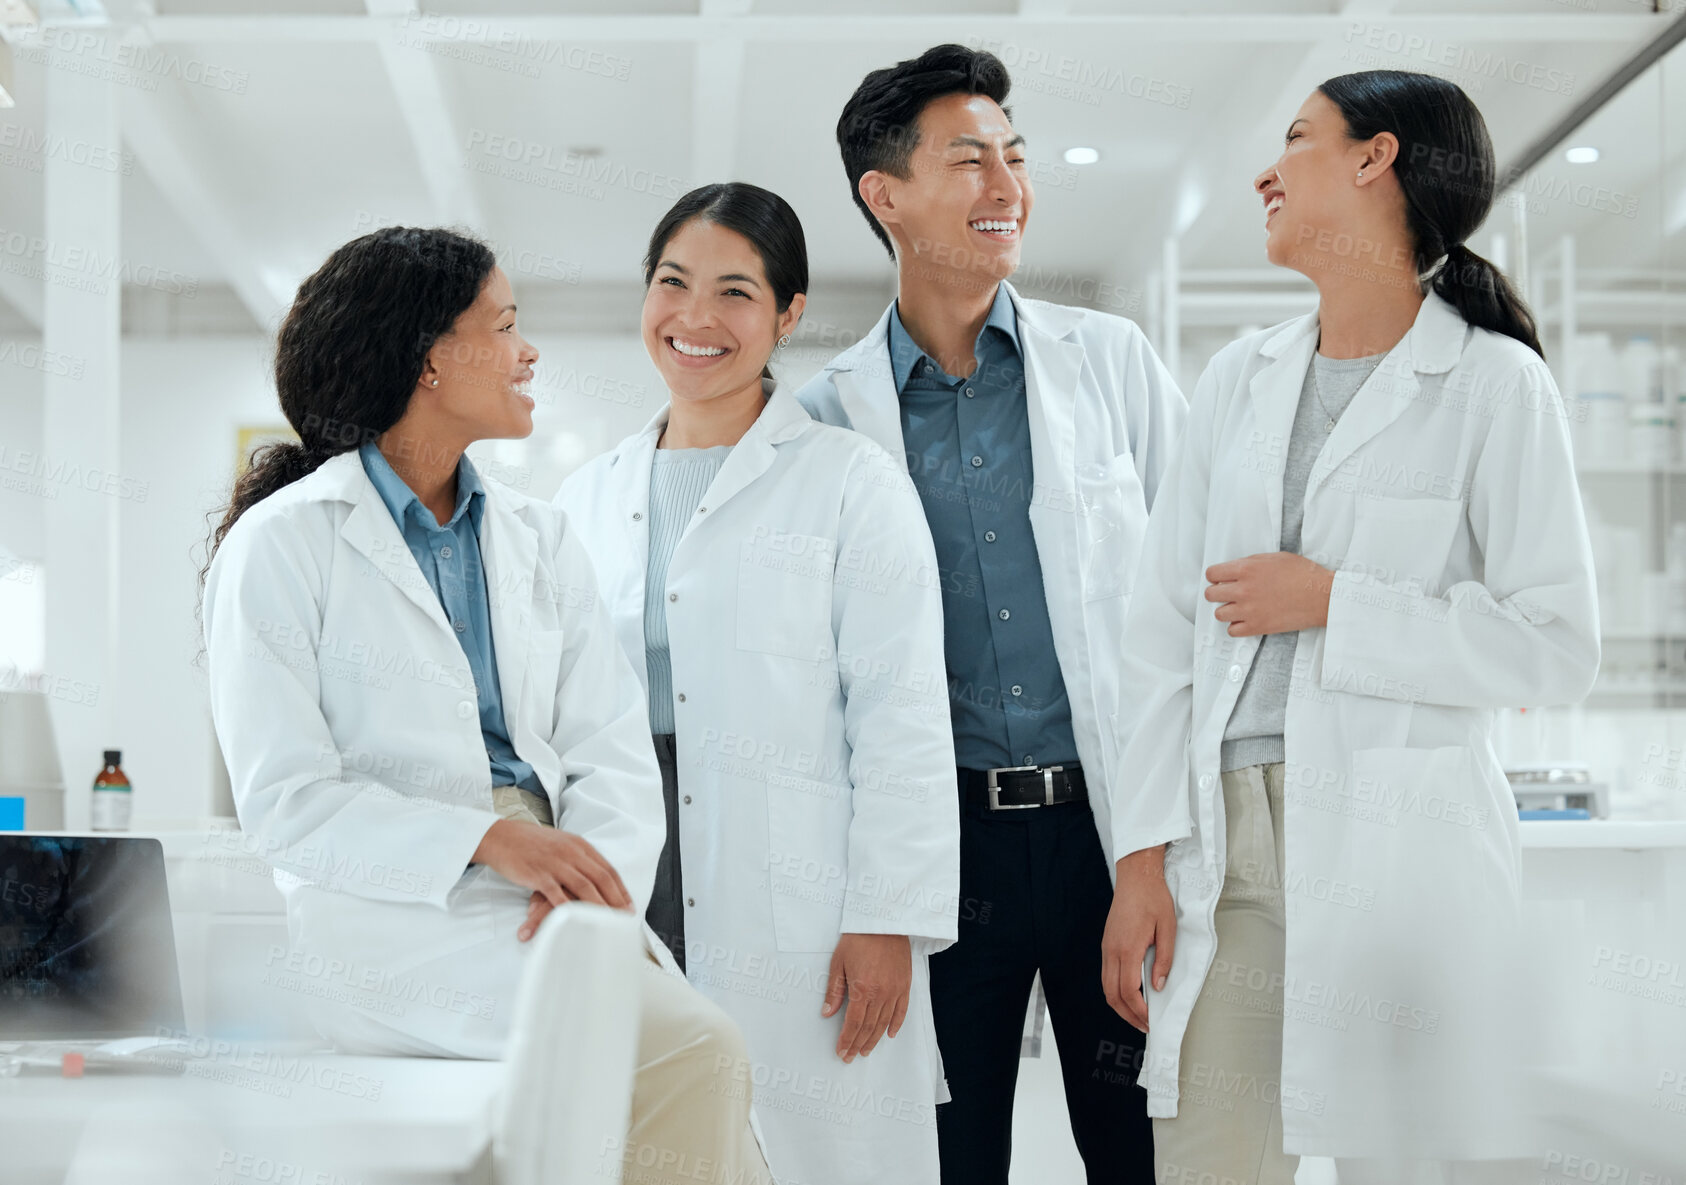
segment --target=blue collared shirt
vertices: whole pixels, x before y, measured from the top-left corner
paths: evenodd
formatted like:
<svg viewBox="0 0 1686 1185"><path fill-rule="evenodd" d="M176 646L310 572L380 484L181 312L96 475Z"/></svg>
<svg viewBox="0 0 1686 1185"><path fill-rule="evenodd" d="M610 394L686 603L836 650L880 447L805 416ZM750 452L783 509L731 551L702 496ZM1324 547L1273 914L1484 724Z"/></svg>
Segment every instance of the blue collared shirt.
<svg viewBox="0 0 1686 1185"><path fill-rule="evenodd" d="M1069 701L1057 658L1028 509L1034 484L1024 370L1015 312L1004 285L1000 287L974 348L976 370L966 379L950 376L913 342L892 305L888 339L909 471L924 505L939 564L945 623L945 646L957 764L963 768L984 769L1016 765L1074 763L1077 759Z"/></svg>
<svg viewBox="0 0 1686 1185"><path fill-rule="evenodd" d="M476 688L481 729L494 785L514 784L540 794L545 791L532 766L516 757L506 724L496 666L488 595L479 542L485 492L475 468L465 454L458 463L456 504L451 520L442 527L372 442L360 447L362 466L400 529L403 538L451 624L469 664Z"/></svg>

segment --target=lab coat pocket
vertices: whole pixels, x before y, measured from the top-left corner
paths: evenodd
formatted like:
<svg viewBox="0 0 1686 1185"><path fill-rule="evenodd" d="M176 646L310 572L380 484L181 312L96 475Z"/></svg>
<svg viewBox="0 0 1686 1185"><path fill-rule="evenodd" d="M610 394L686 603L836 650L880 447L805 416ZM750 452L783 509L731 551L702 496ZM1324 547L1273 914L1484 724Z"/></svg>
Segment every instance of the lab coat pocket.
<svg viewBox="0 0 1686 1185"><path fill-rule="evenodd" d="M834 651L831 623L831 602L836 560L836 543L826 537L757 528L755 534L741 543L737 580L736 642L739 649L818 662Z"/></svg>
<svg viewBox="0 0 1686 1185"><path fill-rule="evenodd" d="M777 950L788 952L831 952L841 932L847 877L847 839L850 787L813 778L782 778L767 785L768 846L767 875Z"/></svg>
<svg viewBox="0 0 1686 1185"><path fill-rule="evenodd" d="M1412 498L1390 497L1359 497L1356 504L1353 533L1343 568L1352 569L1376 583L1394 587L1405 585L1432 596L1437 592L1464 518L1463 502L1429 497Z"/></svg>
<svg viewBox="0 0 1686 1185"><path fill-rule="evenodd" d="M1131 592L1145 524L1142 493L1133 457L1126 453L1103 463L1080 463L1077 481L1084 599L1089 601L1125 596Z"/></svg>

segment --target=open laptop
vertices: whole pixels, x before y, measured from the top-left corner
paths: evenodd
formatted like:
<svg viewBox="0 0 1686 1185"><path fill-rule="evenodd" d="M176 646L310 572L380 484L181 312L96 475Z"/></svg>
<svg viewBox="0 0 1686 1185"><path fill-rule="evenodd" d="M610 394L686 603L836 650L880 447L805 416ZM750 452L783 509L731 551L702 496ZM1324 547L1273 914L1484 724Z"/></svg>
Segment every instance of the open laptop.
<svg viewBox="0 0 1686 1185"><path fill-rule="evenodd" d="M122 1057L146 1050L165 1055L179 1046L184 1026L182 999L161 843L152 838L12 834L0 834L0 1058L12 1058L10 1073L22 1066L56 1066L67 1051ZM157 1068L175 1057L147 1058Z"/></svg>

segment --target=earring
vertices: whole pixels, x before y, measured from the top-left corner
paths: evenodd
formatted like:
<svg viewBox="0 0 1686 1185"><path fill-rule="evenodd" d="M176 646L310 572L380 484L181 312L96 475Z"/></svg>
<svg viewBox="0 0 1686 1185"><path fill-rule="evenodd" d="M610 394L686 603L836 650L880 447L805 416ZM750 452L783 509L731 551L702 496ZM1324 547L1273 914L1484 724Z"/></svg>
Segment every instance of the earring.
<svg viewBox="0 0 1686 1185"><path fill-rule="evenodd" d="M439 384L439 379L435 378L431 381L430 386L436 388Z"/></svg>
<svg viewBox="0 0 1686 1185"><path fill-rule="evenodd" d="M1360 180L1364 176L1364 172L1362 169L1358 171L1357 176Z"/></svg>
<svg viewBox="0 0 1686 1185"><path fill-rule="evenodd" d="M790 334L785 334L779 338L777 344L779 348L783 348L787 347L791 339Z"/></svg>

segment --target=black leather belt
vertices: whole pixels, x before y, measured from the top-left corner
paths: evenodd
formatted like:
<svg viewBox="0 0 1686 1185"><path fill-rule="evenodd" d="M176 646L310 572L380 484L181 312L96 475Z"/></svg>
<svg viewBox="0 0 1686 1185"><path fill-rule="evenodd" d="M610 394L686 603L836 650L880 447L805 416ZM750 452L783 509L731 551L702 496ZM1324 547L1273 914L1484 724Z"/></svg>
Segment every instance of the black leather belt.
<svg viewBox="0 0 1686 1185"><path fill-rule="evenodd" d="M967 800L992 810L1024 809L1087 801L1086 783L1080 766L1074 763L1062 766L1023 766L981 770L959 769L958 774Z"/></svg>

